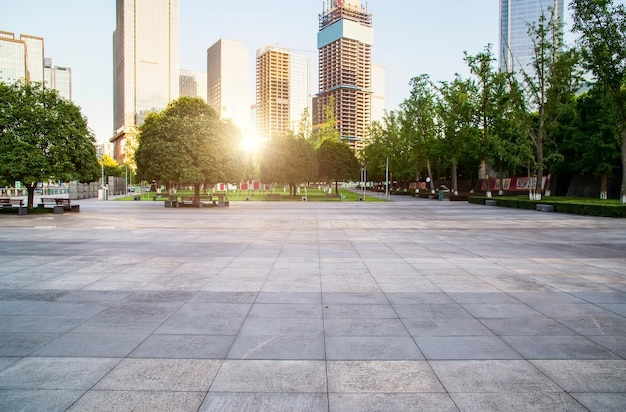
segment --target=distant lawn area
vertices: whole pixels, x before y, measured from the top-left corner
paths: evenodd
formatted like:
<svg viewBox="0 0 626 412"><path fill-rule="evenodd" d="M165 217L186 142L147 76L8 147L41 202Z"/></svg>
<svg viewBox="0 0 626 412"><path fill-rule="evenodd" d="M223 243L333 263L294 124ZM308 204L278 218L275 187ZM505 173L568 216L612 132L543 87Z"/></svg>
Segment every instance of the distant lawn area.
<svg viewBox="0 0 626 412"><path fill-rule="evenodd" d="M301 193L294 197L290 197L288 192L284 192L280 189L273 192L265 191L229 191L227 194L229 201L280 201L303 202L302 198L306 195L306 201L317 202L336 202L340 201L351 202L358 202L363 196L363 194L341 189L339 191L340 194L338 198L333 190L332 194L327 194L324 190L316 189L307 189L306 193L301 189ZM132 193L127 196L116 198L117 201L134 201L137 195L141 201L153 201L156 194L152 192L137 194ZM368 192L363 200L366 202L383 202L386 200L373 196ZM181 196L194 196L193 191L185 190L178 190L176 195Z"/></svg>
<svg viewBox="0 0 626 412"><path fill-rule="evenodd" d="M583 215L607 217L626 218L626 205L622 205L619 199L609 199L605 200L592 198L566 197L553 196L545 197L541 201L531 200L526 196L494 196L492 199L485 196L470 196L467 200L471 203L480 204L484 205L486 200L491 200L495 201L497 206L526 209L535 210L538 204L549 205L553 206L555 212Z"/></svg>

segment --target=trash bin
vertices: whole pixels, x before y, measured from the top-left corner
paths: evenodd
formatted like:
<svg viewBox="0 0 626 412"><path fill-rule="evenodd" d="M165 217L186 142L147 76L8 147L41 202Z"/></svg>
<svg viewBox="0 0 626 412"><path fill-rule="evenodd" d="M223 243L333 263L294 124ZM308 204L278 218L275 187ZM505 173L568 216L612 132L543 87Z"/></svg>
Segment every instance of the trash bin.
<svg viewBox="0 0 626 412"><path fill-rule="evenodd" d="M443 190L440 188L438 192L438 199L439 201L443 201Z"/></svg>

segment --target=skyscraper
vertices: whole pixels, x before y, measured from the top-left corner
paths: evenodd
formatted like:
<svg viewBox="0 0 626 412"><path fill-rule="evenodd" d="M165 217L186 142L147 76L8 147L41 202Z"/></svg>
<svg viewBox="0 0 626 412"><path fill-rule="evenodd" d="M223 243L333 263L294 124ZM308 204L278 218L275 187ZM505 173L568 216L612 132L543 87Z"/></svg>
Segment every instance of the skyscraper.
<svg viewBox="0 0 626 412"><path fill-rule="evenodd" d="M179 97L179 0L117 0L117 25L113 36L114 54L114 125L115 135L111 140L115 146L115 158L120 161L124 161L127 139L133 139L138 132L137 126L141 125L149 112L163 110L169 102Z"/></svg>
<svg viewBox="0 0 626 412"><path fill-rule="evenodd" d="M517 73L519 79L519 73L533 71L529 66L533 60L534 48L532 40L528 33L529 25L538 23L542 14L546 17L546 21L550 21L550 13L555 13L556 18L562 22L564 14L564 0L500 0L500 56L499 61L500 69Z"/></svg>
<svg viewBox="0 0 626 412"><path fill-rule="evenodd" d="M267 46L258 50L256 60L256 135L262 138L270 138L286 134L290 129L298 133L298 124L306 110L310 113L310 61L307 57L293 53L290 50Z"/></svg>
<svg viewBox="0 0 626 412"><path fill-rule="evenodd" d="M249 56L247 50L241 42L225 39L220 39L207 49L207 103L214 108L221 118L231 119L245 134L250 128Z"/></svg>
<svg viewBox="0 0 626 412"><path fill-rule="evenodd" d="M44 82L44 38L21 34L19 39L15 38L15 33L3 32L0 32L0 81L7 83L14 83L22 79L28 80L34 82Z"/></svg>
<svg viewBox="0 0 626 412"><path fill-rule="evenodd" d="M204 72L200 72L180 69L180 96L201 97L206 103L207 99L207 74Z"/></svg>
<svg viewBox="0 0 626 412"><path fill-rule="evenodd" d="M332 96L335 100L335 116L340 137L350 143L351 147L358 151L362 148L369 131L371 120L372 54L373 38L372 15L360 4L360 0L330 0L330 7L319 16L318 46L319 54L319 92L314 100L314 124L324 123L324 109L328 104Z"/></svg>

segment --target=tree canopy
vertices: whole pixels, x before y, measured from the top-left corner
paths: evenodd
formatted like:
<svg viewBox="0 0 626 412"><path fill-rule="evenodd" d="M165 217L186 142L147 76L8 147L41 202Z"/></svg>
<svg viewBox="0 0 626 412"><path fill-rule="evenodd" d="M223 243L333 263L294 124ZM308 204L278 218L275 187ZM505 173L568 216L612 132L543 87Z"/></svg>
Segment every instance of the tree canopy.
<svg viewBox="0 0 626 412"><path fill-rule="evenodd" d="M141 128L141 132L138 137L138 146L134 156L137 166L138 177L143 180L152 180L169 185L187 184L195 186L197 196L201 186L223 182L231 182L240 180L241 169L239 162L240 134L238 130L231 122L220 120L216 112L200 98L182 97L170 103L162 112L149 114Z"/></svg>
<svg viewBox="0 0 626 412"><path fill-rule="evenodd" d="M92 182L98 179L100 170L98 165L94 137L78 107L70 101L59 96L56 90L45 88L39 83L20 82L9 85L0 82L0 173L6 181L19 181L28 189L28 207L32 209L34 192L38 182L51 180Z"/></svg>

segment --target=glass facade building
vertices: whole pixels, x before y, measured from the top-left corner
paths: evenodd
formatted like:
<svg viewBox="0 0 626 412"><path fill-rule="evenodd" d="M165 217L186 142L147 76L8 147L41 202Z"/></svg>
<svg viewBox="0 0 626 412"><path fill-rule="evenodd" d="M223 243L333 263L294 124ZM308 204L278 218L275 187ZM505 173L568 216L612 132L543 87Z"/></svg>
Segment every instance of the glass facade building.
<svg viewBox="0 0 626 412"><path fill-rule="evenodd" d="M563 22L564 10L564 0L500 0L500 50L499 63L500 69L518 73L522 71L533 71L528 65L533 61L534 49L532 40L528 33L529 25L537 24L542 14L546 17L546 21L550 21L550 13L554 12L559 21Z"/></svg>
<svg viewBox="0 0 626 412"><path fill-rule="evenodd" d="M231 119L244 134L250 130L250 108L249 51L239 42L226 39L220 39L207 49L207 103L224 119Z"/></svg>
<svg viewBox="0 0 626 412"><path fill-rule="evenodd" d="M23 42L14 38L13 33L0 32L0 82L9 83L14 83L21 79L25 79L27 74L26 57L26 44Z"/></svg>
<svg viewBox="0 0 626 412"><path fill-rule="evenodd" d="M179 92L180 96L198 97L202 98L206 102L207 100L207 73L181 69L179 80Z"/></svg>
<svg viewBox="0 0 626 412"><path fill-rule="evenodd" d="M115 145L115 159L123 162L126 137L136 136L136 127L141 125L148 113L164 109L170 101L175 100L179 95L179 0L116 0L116 28L113 35L114 91L114 129L116 134L111 140Z"/></svg>

